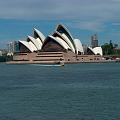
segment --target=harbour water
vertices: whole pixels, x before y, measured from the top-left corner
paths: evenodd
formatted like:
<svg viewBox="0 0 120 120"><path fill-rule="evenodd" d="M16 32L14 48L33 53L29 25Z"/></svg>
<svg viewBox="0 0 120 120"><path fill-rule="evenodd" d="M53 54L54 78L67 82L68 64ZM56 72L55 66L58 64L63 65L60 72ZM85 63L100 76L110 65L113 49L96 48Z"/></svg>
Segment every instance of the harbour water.
<svg viewBox="0 0 120 120"><path fill-rule="evenodd" d="M120 63L90 63L88 64L69 64L62 67L49 66L29 65L12 65L0 64L0 120L119 120L120 118Z"/></svg>

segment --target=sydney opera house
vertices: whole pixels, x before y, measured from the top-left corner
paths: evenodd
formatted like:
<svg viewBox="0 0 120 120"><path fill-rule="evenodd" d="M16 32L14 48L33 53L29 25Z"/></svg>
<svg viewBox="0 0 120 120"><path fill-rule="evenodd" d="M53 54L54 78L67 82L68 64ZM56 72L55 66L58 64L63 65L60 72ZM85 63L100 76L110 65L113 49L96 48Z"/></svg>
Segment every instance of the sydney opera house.
<svg viewBox="0 0 120 120"><path fill-rule="evenodd" d="M73 37L69 31L64 25L60 24L58 24L54 32L46 37L38 30L34 28L33 35L31 36L27 36L27 38L25 41L21 40L18 41L19 45L19 52L14 53L13 59L14 60L10 62L17 63L58 63L62 61L65 63L69 63L88 62L97 62L102 60L102 54L103 56L102 49L102 48L97 46L97 47L94 48L90 47L84 48L80 40L78 39L73 38Z"/></svg>

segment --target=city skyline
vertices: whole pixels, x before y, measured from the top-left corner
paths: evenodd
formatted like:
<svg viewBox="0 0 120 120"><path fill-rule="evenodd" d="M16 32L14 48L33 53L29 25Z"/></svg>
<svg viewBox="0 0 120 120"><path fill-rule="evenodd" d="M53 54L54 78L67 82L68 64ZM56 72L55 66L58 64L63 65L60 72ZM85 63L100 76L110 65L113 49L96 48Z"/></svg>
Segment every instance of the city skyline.
<svg viewBox="0 0 120 120"><path fill-rule="evenodd" d="M115 43L120 44L120 27L119 29L120 23L119 11L120 1L118 0L84 0L86 1L78 0L72 1L65 0L67 1L61 0L62 1L52 0L43 0L45 1L39 0L25 0L27 1L19 0L13 0L11 1L1 0L0 9L0 28L1 26L0 35L0 48L5 47L7 43L7 42L17 40L22 40L26 38L27 36L25 35L30 35L33 28L36 28L42 32L46 35L51 34L51 31L53 31L55 27L58 23L61 23L68 27L70 31L74 38L79 38L82 42L84 44L90 44L91 36L92 35L97 33L100 44L102 44L108 42L111 40Z"/></svg>

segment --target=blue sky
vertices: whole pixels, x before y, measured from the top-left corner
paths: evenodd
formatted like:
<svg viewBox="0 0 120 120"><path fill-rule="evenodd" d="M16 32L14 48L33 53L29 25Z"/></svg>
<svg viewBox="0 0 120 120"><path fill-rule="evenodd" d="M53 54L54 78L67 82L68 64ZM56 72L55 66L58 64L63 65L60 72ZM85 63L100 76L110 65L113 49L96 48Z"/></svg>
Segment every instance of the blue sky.
<svg viewBox="0 0 120 120"><path fill-rule="evenodd" d="M101 44L108 42L111 40L115 43L120 44L120 13L119 15L120 9L120 0L8 0L0 0L0 48L4 48L6 46L7 42L17 40L25 40L27 35L31 35L32 33L33 28L35 27L40 30L43 34L47 35L54 31L55 28L58 23L61 23L65 25L70 31L74 38L79 38L83 44L90 44L90 37L91 35L97 33L98 35L100 45Z"/></svg>

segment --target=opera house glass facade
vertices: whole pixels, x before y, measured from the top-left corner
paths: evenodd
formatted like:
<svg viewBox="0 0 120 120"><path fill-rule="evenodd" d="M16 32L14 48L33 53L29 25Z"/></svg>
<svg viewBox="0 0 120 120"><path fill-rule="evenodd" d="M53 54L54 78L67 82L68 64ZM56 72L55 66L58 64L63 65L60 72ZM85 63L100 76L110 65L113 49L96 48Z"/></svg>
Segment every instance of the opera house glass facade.
<svg viewBox="0 0 120 120"><path fill-rule="evenodd" d="M19 45L19 53L15 53L13 57L13 62L20 63L53 63L58 62L61 60L67 63L82 62L92 62L96 61L101 60L102 52L102 48L100 47L91 48L93 47L87 47L85 50L84 47L83 47L81 42L79 39L73 38L73 37L69 31L64 25L60 24L58 24L54 32L46 37L38 30L34 28L33 35L31 36L27 36L27 37L26 41L20 40L18 41Z"/></svg>

